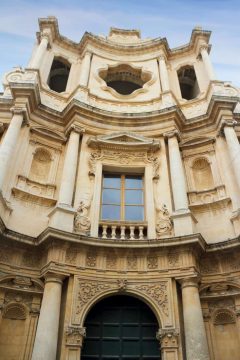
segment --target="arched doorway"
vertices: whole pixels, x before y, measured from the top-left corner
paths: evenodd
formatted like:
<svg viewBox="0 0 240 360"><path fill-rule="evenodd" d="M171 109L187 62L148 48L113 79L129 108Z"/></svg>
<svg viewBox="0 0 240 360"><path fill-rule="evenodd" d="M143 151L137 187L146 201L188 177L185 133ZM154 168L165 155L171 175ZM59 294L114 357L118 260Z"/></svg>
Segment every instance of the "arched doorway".
<svg viewBox="0 0 240 360"><path fill-rule="evenodd" d="M160 359L160 354L159 343L156 339L156 333L159 327L156 317L148 306L140 300L129 296L119 295L107 298L96 304L90 311L87 317L84 325L86 328L86 338L83 345L81 360L112 360L116 359L120 360L153 360Z"/></svg>

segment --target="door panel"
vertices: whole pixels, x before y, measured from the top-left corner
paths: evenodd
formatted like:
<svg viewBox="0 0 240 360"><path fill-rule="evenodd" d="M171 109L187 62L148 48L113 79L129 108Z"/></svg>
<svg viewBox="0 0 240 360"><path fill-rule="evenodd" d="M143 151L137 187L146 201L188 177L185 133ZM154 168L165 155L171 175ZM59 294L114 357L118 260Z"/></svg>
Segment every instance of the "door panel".
<svg viewBox="0 0 240 360"><path fill-rule="evenodd" d="M102 300L90 312L87 317L85 324L87 335L83 347L81 359L84 360L144 360L160 360L160 353L159 344L156 338L156 333L158 329L158 323L152 311L142 302L135 298L126 296L116 296Z"/></svg>

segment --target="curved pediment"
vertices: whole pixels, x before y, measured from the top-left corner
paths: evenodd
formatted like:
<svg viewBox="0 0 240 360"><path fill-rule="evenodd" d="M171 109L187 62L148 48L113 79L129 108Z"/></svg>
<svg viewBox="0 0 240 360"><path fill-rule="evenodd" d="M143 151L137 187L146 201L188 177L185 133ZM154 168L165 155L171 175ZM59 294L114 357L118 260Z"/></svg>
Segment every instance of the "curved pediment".
<svg viewBox="0 0 240 360"><path fill-rule="evenodd" d="M57 131L53 131L44 127L40 126L33 126L32 128L31 126L31 131L39 135L40 135L56 140L61 142L65 142L66 140L65 136L61 134L61 133Z"/></svg>
<svg viewBox="0 0 240 360"><path fill-rule="evenodd" d="M107 148L124 148L142 150L156 149L160 148L160 142L154 139L145 137L134 133L122 131L108 135L100 136L93 137L89 139L88 144L90 147Z"/></svg>
<svg viewBox="0 0 240 360"><path fill-rule="evenodd" d="M198 136L199 137L190 138L186 140L181 142L181 148L187 148L197 146L201 146L215 142L215 138L214 137Z"/></svg>

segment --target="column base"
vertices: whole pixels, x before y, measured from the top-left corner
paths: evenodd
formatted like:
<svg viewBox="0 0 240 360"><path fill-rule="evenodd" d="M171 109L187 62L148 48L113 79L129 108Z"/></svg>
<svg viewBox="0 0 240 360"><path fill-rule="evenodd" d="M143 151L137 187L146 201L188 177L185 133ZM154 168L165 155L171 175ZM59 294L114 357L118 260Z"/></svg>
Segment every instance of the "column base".
<svg viewBox="0 0 240 360"><path fill-rule="evenodd" d="M3 197L2 191L0 191L0 216L4 223L5 224L6 224L9 217L12 211L12 209L9 202Z"/></svg>
<svg viewBox="0 0 240 360"><path fill-rule="evenodd" d="M49 220L49 227L52 227L61 230L69 232L73 232L74 222L74 216L76 212L77 211L73 208L69 206L67 206L63 204L59 204L48 214Z"/></svg>
<svg viewBox="0 0 240 360"><path fill-rule="evenodd" d="M182 236L192 234L196 232L196 225L197 221L189 209L182 209L177 211L172 214L172 218L174 225L174 230L175 236Z"/></svg>

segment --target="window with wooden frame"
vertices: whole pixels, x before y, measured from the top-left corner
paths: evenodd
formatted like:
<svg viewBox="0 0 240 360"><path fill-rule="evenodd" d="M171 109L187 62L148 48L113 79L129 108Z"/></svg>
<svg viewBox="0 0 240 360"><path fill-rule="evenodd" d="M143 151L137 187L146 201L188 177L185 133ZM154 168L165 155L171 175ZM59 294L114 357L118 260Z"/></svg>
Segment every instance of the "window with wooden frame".
<svg viewBox="0 0 240 360"><path fill-rule="evenodd" d="M102 186L101 207L101 220L109 220L132 221L144 221L145 216L144 213L144 183L142 175L114 174L105 173L103 176Z"/></svg>

